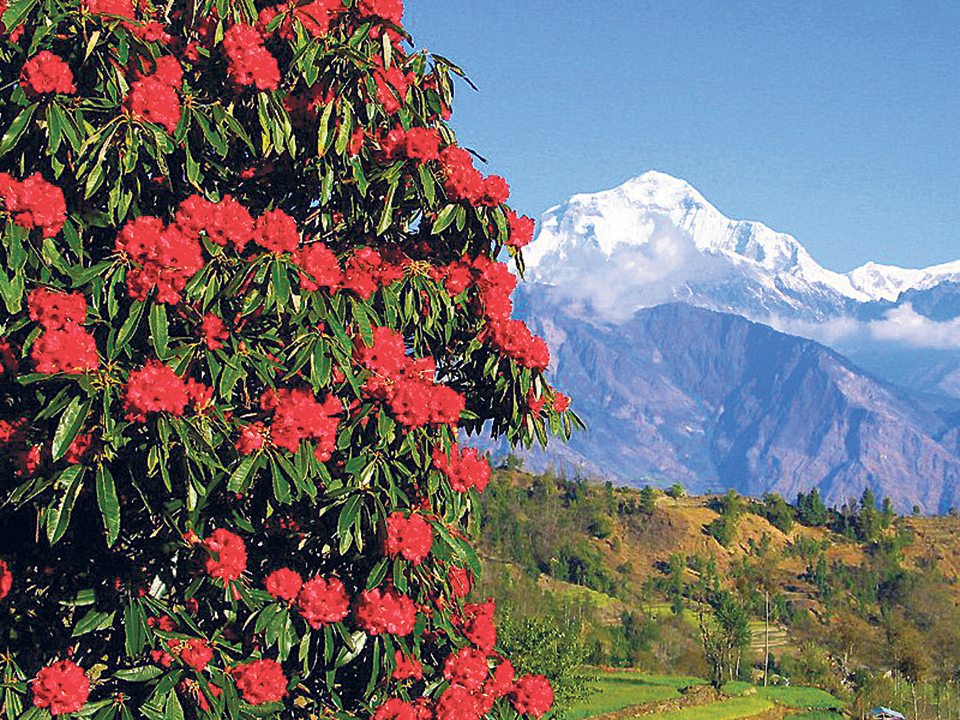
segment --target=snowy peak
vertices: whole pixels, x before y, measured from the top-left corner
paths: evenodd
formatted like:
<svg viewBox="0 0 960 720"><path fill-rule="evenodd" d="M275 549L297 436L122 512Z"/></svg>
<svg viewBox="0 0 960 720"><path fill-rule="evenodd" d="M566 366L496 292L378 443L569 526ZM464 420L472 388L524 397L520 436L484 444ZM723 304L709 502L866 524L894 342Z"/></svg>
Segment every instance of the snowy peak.
<svg viewBox="0 0 960 720"><path fill-rule="evenodd" d="M918 271L871 263L844 275L822 268L796 239L758 222L730 220L688 183L661 172L647 172L613 189L598 193L574 195L565 203L552 208L542 215L540 233L523 254L533 280L560 287L606 285L601 303L610 301L610 287L631 287L632 293L616 302L623 313L674 299L693 300L699 304L762 318L792 308L794 315L822 319L840 314L849 302L894 301L906 290L929 288L946 279L960 279L960 261ZM737 284L748 287L747 298L730 298L730 288ZM802 308L813 299L821 309ZM749 308L737 307L741 301L748 301ZM722 288L724 297L718 298L715 289Z"/></svg>

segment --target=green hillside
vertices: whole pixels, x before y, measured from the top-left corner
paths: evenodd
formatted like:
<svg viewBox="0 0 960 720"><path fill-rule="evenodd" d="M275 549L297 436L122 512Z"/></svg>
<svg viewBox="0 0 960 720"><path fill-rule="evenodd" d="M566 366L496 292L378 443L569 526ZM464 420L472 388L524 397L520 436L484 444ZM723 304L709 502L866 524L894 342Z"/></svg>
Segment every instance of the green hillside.
<svg viewBox="0 0 960 720"><path fill-rule="evenodd" d="M824 508L814 493L789 504L777 497L750 499L735 496L685 497L679 489L669 495L649 488L634 489L500 469L480 499L475 527L485 571L477 595L496 597L502 613L512 618L551 618L572 627L584 661L592 666L630 668L653 674L695 676L721 684L735 679L773 687L808 685L823 688L846 702L854 713L880 704L898 708L918 718L956 716L960 705L960 518L897 517L884 502L869 495L836 511ZM650 693L668 692L660 685Z"/></svg>

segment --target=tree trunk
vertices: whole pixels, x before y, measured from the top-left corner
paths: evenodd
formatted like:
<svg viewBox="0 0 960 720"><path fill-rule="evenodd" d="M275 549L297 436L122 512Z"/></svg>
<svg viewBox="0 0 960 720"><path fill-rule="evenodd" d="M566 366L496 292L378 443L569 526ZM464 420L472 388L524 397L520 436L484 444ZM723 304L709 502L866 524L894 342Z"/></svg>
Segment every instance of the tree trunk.
<svg viewBox="0 0 960 720"><path fill-rule="evenodd" d="M763 682L763 686L767 688L768 680L769 654L769 617L770 613L769 590L765 588L764 590L765 602L765 624L764 633L765 637L764 648L764 661Z"/></svg>

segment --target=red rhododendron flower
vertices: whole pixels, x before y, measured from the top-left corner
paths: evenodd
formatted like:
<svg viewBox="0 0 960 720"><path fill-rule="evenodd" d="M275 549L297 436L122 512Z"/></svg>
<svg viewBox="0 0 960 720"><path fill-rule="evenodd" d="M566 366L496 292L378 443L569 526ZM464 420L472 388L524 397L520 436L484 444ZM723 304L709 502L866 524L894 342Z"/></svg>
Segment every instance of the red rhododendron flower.
<svg viewBox="0 0 960 720"><path fill-rule="evenodd" d="M180 652L180 657L183 662L198 672L202 672L207 665L213 658L213 651L204 639L188 639Z"/></svg>
<svg viewBox="0 0 960 720"><path fill-rule="evenodd" d="M128 222L119 232L115 242L117 252L125 254L141 266L128 271L128 293L137 300L145 301L149 293L156 287L158 302L174 304L180 301L180 293L186 286L187 281L203 267L203 257L199 242L195 238L183 233L177 224L166 226L157 217L141 216Z"/></svg>
<svg viewBox="0 0 960 720"><path fill-rule="evenodd" d="M207 571L213 578L226 582L238 580L246 568L247 556L245 545L242 539L237 535L225 529L220 528L214 531L204 544L211 556L207 558L205 565Z"/></svg>
<svg viewBox="0 0 960 720"><path fill-rule="evenodd" d="M472 693L462 685L454 684L448 687L441 695L436 704L435 711L435 720L478 720L484 712L481 697Z"/></svg>
<svg viewBox="0 0 960 720"><path fill-rule="evenodd" d="M358 599L355 612L359 625L372 635L387 633L403 636L413 631L416 619L416 608L411 598L392 587L383 590L376 588L363 592Z"/></svg>
<svg viewBox="0 0 960 720"><path fill-rule="evenodd" d="M31 349L31 355L35 364L35 370L39 373L50 374L61 373L76 374L96 369L100 363L94 338L78 325L70 325L66 327L44 333L37 339Z"/></svg>
<svg viewBox="0 0 960 720"><path fill-rule="evenodd" d="M62 190L57 186L46 182L39 173L35 173L22 182L15 181L7 173L0 173L0 195L3 199L5 209L13 215L13 221L20 226L28 228L41 227L44 237L54 237L59 233L66 219L66 205Z"/></svg>
<svg viewBox="0 0 960 720"><path fill-rule="evenodd" d="M239 23L230 27L224 34L223 47L228 60L228 75L233 82L240 85L254 85L260 90L277 90L280 77L277 61L263 45L263 38L256 29L248 25Z"/></svg>
<svg viewBox="0 0 960 720"><path fill-rule="evenodd" d="M156 59L154 73L140 78L131 84L130 92L125 101L125 106L133 115L166 128L168 132L173 133L179 123L182 113L178 92L182 84L182 69L178 60L171 55Z"/></svg>
<svg viewBox="0 0 960 720"><path fill-rule="evenodd" d="M300 274L300 284L303 289L309 291L316 291L323 287L333 292L339 287L343 276L336 256L325 244L318 242L314 242L298 251L295 258L297 263L302 270Z"/></svg>
<svg viewBox="0 0 960 720"><path fill-rule="evenodd" d="M361 17L378 17L384 20L387 20L397 25L401 23L403 11L403 0L360 0L356 7Z"/></svg>
<svg viewBox="0 0 960 720"><path fill-rule="evenodd" d="M296 572L288 568L277 569L265 578L265 585L267 590L274 598L290 601L294 600L300 591L303 584L301 576Z"/></svg>
<svg viewBox="0 0 960 720"><path fill-rule="evenodd" d="M452 566L448 570L447 575L450 585L452 595L456 597L465 598L470 593L471 587L470 571L464 567Z"/></svg>
<svg viewBox="0 0 960 720"><path fill-rule="evenodd" d="M94 446L94 436L90 433L83 433L77 435L71 443L64 455L62 459L71 464L76 464L83 461Z"/></svg>
<svg viewBox="0 0 960 720"><path fill-rule="evenodd" d="M12 587L12 575L6 563L3 559L0 559L0 600L3 600L9 593Z"/></svg>
<svg viewBox="0 0 960 720"><path fill-rule="evenodd" d="M221 349L223 346L223 341L229 338L229 334L223 321L219 316L208 312L204 317L201 326L201 331L205 343L208 349L213 350Z"/></svg>
<svg viewBox="0 0 960 720"><path fill-rule="evenodd" d="M519 249L524 247L532 241L535 228L535 223L534 219L527 216L519 216L512 210L507 210L506 214L509 226L509 235L506 245Z"/></svg>
<svg viewBox="0 0 960 720"><path fill-rule="evenodd" d="M418 659L408 656L401 650L396 650L394 656L395 664L395 668L391 676L392 679L402 680L407 679L422 679L423 675L423 668L422 664Z"/></svg>
<svg viewBox="0 0 960 720"><path fill-rule="evenodd" d="M484 687L484 694L489 697L495 699L509 695L514 689L515 671L509 660L504 659L491 674L491 677Z"/></svg>
<svg viewBox="0 0 960 720"><path fill-rule="evenodd" d="M85 296L81 293L65 293L54 291L50 291L40 286L29 294L28 299L29 316L33 320L39 322L47 330L61 329L71 325L82 324L86 321L87 304Z"/></svg>
<svg viewBox="0 0 960 720"><path fill-rule="evenodd" d="M86 0L86 5L91 14L113 15L131 19L135 19L135 12L131 0Z"/></svg>
<svg viewBox="0 0 960 720"><path fill-rule="evenodd" d="M339 399L334 395L327 396L322 402L318 402L315 395L308 389L284 389L275 393L271 391L264 395L269 398L274 412L271 428L271 437L274 444L293 453L297 452L302 439L314 439L318 442L314 453L320 461L327 461L336 447L336 437L339 418L343 408Z"/></svg>
<svg viewBox="0 0 960 720"><path fill-rule="evenodd" d="M383 107L385 113L392 115L400 109L403 101L407 99L409 88L412 83L412 76L405 74L395 65L388 68L376 68L374 75L376 90L376 99Z"/></svg>
<svg viewBox="0 0 960 720"><path fill-rule="evenodd" d="M483 180L483 193L479 201L480 204L491 207L495 207L505 202L509 197L510 192L509 186L503 177L496 175L490 175Z"/></svg>
<svg viewBox="0 0 960 720"><path fill-rule="evenodd" d="M28 95L34 96L49 93L72 94L76 92L73 75L69 65L56 55L48 51L44 50L29 60L22 68L20 80L20 85Z"/></svg>
<svg viewBox="0 0 960 720"><path fill-rule="evenodd" d="M408 157L425 161L434 161L439 159L439 147L440 137L438 132L435 128L421 127L413 127L406 133L405 142L405 150Z"/></svg>
<svg viewBox="0 0 960 720"><path fill-rule="evenodd" d="M415 720L416 716L416 709L413 704L396 698L392 698L387 700L377 708L372 720Z"/></svg>
<svg viewBox="0 0 960 720"><path fill-rule="evenodd" d="M550 356L549 349L545 341L541 338L533 335L523 321L518 319L507 319L505 320L493 320L486 327L486 337L500 352L514 360L517 364L534 369L546 369L549 364Z"/></svg>
<svg viewBox="0 0 960 720"><path fill-rule="evenodd" d="M237 686L245 701L255 705L270 702L279 702L287 693L287 679L284 675L281 667L277 662L270 659L262 659L234 667L231 671Z"/></svg>
<svg viewBox="0 0 960 720"><path fill-rule="evenodd" d="M216 203L210 202L198 195L192 195L181 203L176 214L176 224L185 236L198 240L203 232L212 241L224 247L231 242L239 253L252 238L254 222L252 217L245 207L228 195Z"/></svg>
<svg viewBox="0 0 960 720"><path fill-rule="evenodd" d="M146 414L150 412L168 412L174 415L182 415L189 400L186 384L172 369L156 361L152 361L139 370L132 372L125 388L125 405L126 417L133 421L146 422Z"/></svg>
<svg viewBox="0 0 960 720"><path fill-rule="evenodd" d="M494 623L495 604L491 599L481 604L466 604L463 609L463 625L464 633L469 640L486 653L492 652L496 642L496 629Z"/></svg>
<svg viewBox="0 0 960 720"><path fill-rule="evenodd" d="M387 538L386 542L388 554L392 556L400 555L417 565L428 555L433 543L433 534L430 526L421 515L412 514L408 517L402 512L392 512L387 519Z"/></svg>
<svg viewBox="0 0 960 720"><path fill-rule="evenodd" d="M277 253L288 252L292 253L297 251L300 243L300 235L295 220L283 211L278 209L266 213L256 220L252 239L256 243L270 252Z"/></svg>
<svg viewBox="0 0 960 720"><path fill-rule="evenodd" d="M455 146L450 146L440 151L440 160L443 166L446 178L444 186L447 194L451 200L465 200L475 205L482 197L484 190L484 180L482 174L474 168L471 154L467 151Z"/></svg>
<svg viewBox="0 0 960 720"><path fill-rule="evenodd" d="M485 458L481 458L477 449L473 448L462 450L455 442L451 447L449 453L445 453L439 446L435 449L432 455L434 467L446 476L453 489L459 492L466 492L468 488L473 487L482 493L490 479L490 464Z"/></svg>
<svg viewBox="0 0 960 720"><path fill-rule="evenodd" d="M469 647L463 647L456 654L452 654L447 657L444 667L444 677L453 684L458 684L472 691L480 689L486 680L489 673L486 654L476 649Z"/></svg>
<svg viewBox="0 0 960 720"><path fill-rule="evenodd" d="M539 416L548 399L546 394L542 394L539 398L536 397L532 388L528 393L527 398L527 405L531 413L535 416Z"/></svg>
<svg viewBox="0 0 960 720"><path fill-rule="evenodd" d="M569 397L558 391L555 391L552 406L554 411L558 413L563 412L568 409L571 401Z"/></svg>
<svg viewBox="0 0 960 720"><path fill-rule="evenodd" d="M16 375L19 371L19 361L13 345L9 341L4 338L0 338L0 374L9 373Z"/></svg>
<svg viewBox="0 0 960 720"><path fill-rule="evenodd" d="M552 705L554 697L552 687L548 679L541 675L525 675L516 681L514 691L511 699L516 710L521 714L529 714L539 718L548 711Z"/></svg>
<svg viewBox="0 0 960 720"><path fill-rule="evenodd" d="M246 426L239 427L240 437L235 444L235 448L242 454L246 455L250 455L262 449L266 441L266 428L264 424L259 422Z"/></svg>
<svg viewBox="0 0 960 720"><path fill-rule="evenodd" d="M305 582L297 598L299 611L311 627L317 629L328 623L341 621L349 612L350 606L350 600L341 581L336 578L325 579L317 577Z"/></svg>
<svg viewBox="0 0 960 720"><path fill-rule="evenodd" d="M47 709L53 715L79 712L88 699L90 688L90 682L82 669L70 660L61 660L41 669L31 684L34 697L34 706Z"/></svg>

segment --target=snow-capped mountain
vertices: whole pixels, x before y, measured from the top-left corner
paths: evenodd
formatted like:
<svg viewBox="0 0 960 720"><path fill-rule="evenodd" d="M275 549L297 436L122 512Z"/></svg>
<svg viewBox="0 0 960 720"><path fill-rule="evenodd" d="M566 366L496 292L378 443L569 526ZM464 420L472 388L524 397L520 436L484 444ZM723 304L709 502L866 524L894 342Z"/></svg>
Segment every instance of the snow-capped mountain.
<svg viewBox="0 0 960 720"><path fill-rule="evenodd" d="M903 291L928 289L945 280L960 280L960 261L918 270L869 263L846 274L831 271L818 264L794 237L773 230L759 222L729 220L686 182L659 172L648 172L609 191L578 195L543 214L538 238L523 253L531 279L554 286L561 295L586 302L604 318L626 320L637 309L675 300L739 314L759 321L796 320L817 323L851 314L856 305L870 302L895 303Z"/></svg>

